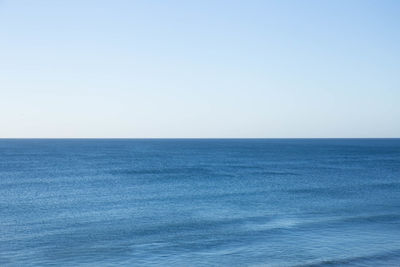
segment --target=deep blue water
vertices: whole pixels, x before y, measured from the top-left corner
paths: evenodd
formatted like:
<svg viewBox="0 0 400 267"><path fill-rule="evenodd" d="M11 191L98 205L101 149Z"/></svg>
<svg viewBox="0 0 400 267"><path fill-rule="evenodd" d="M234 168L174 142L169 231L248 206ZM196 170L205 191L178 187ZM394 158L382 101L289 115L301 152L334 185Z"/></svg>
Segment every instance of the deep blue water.
<svg viewBox="0 0 400 267"><path fill-rule="evenodd" d="M33 140L4 140L0 141L0 266L7 266L197 266L290 266L295 265L348 266L400 266L400 139L327 139L193 140Z"/></svg>

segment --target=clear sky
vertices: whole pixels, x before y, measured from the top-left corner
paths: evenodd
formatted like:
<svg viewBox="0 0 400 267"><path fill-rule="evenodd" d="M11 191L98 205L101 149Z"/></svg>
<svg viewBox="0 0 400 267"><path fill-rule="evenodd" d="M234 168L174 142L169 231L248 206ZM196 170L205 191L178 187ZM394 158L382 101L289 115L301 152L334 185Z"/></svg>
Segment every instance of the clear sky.
<svg viewBox="0 0 400 267"><path fill-rule="evenodd" d="M0 137L240 137L400 137L400 1L368 0L303 1L231 0L187 1L147 0L139 1L63 0L35 1L0 0Z"/></svg>

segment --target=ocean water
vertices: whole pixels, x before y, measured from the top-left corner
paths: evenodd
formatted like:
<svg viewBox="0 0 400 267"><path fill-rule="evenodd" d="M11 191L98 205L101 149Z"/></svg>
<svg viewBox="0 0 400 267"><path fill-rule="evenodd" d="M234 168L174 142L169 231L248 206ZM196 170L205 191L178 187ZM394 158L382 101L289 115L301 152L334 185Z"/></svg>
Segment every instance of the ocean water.
<svg viewBox="0 0 400 267"><path fill-rule="evenodd" d="M147 140L129 139L21 140L1 139L0 144L0 266L304 266L400 266L400 139L206 139Z"/></svg>

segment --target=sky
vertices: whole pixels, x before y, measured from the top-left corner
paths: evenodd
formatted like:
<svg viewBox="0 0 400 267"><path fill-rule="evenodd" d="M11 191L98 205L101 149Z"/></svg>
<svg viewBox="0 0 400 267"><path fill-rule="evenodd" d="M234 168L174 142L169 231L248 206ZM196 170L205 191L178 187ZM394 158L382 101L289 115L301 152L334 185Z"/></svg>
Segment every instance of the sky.
<svg viewBox="0 0 400 267"><path fill-rule="evenodd" d="M400 1L370 0L301 1L268 0L148 1L55 0L43 1L0 0L0 138L336 138L400 137Z"/></svg>

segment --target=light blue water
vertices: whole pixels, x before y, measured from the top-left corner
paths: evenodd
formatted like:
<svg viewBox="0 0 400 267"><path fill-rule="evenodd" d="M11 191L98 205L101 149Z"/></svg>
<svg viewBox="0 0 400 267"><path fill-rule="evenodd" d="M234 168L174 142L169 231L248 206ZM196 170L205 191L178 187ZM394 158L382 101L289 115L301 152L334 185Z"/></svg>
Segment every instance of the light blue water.
<svg viewBox="0 0 400 267"><path fill-rule="evenodd" d="M286 266L299 265L400 266L400 139L340 140L144 140L3 140L0 145L0 266L115 266Z"/></svg>

